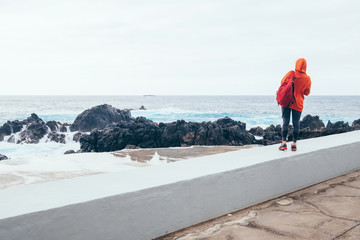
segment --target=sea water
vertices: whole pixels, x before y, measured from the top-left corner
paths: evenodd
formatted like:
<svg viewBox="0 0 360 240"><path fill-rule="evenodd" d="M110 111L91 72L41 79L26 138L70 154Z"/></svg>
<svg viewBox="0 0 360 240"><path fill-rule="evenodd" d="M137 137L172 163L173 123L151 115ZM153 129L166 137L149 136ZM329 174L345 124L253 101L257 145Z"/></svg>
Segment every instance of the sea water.
<svg viewBox="0 0 360 240"><path fill-rule="evenodd" d="M45 121L55 120L64 123L72 123L78 114L94 106L102 104L108 104L120 109L132 109L131 113L133 117L143 116L156 122L170 122L182 119L186 121L200 122L205 121L213 121L226 116L238 121L245 122L248 129L257 126L266 127L272 124L281 124L281 110L277 103L274 96L0 96L0 127L7 121L20 120L26 119L31 113L35 113ZM360 119L360 96L309 96L305 99L302 117L308 114L320 116L324 123L339 121L343 121L351 123L355 120ZM47 143L43 142L39 144L16 144L0 142L0 153L12 157L35 155L61 154L70 149L76 150L80 148L79 144L68 141L68 144ZM148 110L138 110L142 105Z"/></svg>

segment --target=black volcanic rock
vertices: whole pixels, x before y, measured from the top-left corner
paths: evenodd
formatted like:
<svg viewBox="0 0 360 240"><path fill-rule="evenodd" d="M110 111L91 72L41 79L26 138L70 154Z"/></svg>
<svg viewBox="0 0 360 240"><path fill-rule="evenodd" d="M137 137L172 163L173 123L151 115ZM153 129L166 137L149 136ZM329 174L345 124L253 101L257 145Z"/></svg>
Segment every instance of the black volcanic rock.
<svg viewBox="0 0 360 240"><path fill-rule="evenodd" d="M180 120L170 123L162 123L158 124L143 117L139 117L132 121L122 121L118 123L108 125L104 130L95 129L88 135L82 135L80 139L81 149L85 152L93 151L97 152L121 150L130 145L143 148L166 147L175 147L197 145L232 145L236 146L254 143L256 139L245 130L246 124L227 118L220 119L214 122L205 122L201 123L191 122L187 122Z"/></svg>
<svg viewBox="0 0 360 240"><path fill-rule="evenodd" d="M73 150L68 150L63 154L72 154L77 153Z"/></svg>
<svg viewBox="0 0 360 240"><path fill-rule="evenodd" d="M0 154L0 161L3 160L7 160L9 158L7 156Z"/></svg>
<svg viewBox="0 0 360 240"><path fill-rule="evenodd" d="M60 131L61 132L67 132L67 126L71 126L67 123L63 124L59 122L53 121L49 121L47 122L46 123L46 124L49 128L51 132L56 132Z"/></svg>
<svg viewBox="0 0 360 240"><path fill-rule="evenodd" d="M329 121L326 127L320 118L317 116L306 115L300 122L300 128L299 139L305 139L341 133L348 132L354 130L355 128L346 123L339 121L335 123L332 123ZM272 125L264 130L263 136L263 140L259 142L265 145L280 143L282 139L281 129L282 130L280 125L276 126ZM293 138L293 126L289 125L288 139L290 142ZM250 132L255 133L257 129L251 129Z"/></svg>
<svg viewBox="0 0 360 240"><path fill-rule="evenodd" d="M322 120L320 120L319 116L315 116L307 115L300 121L300 129L306 128L310 128L310 130L319 129L324 128L325 126Z"/></svg>
<svg viewBox="0 0 360 240"><path fill-rule="evenodd" d="M323 136L325 128L311 130L308 126L307 128L302 128L300 131L299 135L299 139L305 139L314 138L318 137ZM290 139L292 139L291 137Z"/></svg>
<svg viewBox="0 0 360 240"><path fill-rule="evenodd" d="M281 125L273 126L275 125L271 125L265 129L264 132L263 136L263 140L262 140L264 145L269 145L277 143L280 143L282 140Z"/></svg>
<svg viewBox="0 0 360 240"><path fill-rule="evenodd" d="M46 121L46 125L50 128L51 131L55 131L55 133L58 129L58 125L56 121L48 121L47 123Z"/></svg>
<svg viewBox="0 0 360 240"><path fill-rule="evenodd" d="M44 137L48 131L48 128L43 120L39 118L36 114L32 114L26 121L25 119L26 125L26 130L20 132L20 142L31 143L38 143L40 139Z"/></svg>
<svg viewBox="0 0 360 240"><path fill-rule="evenodd" d="M60 132L67 132L68 131L67 126L71 126L68 124L61 124L59 128Z"/></svg>
<svg viewBox="0 0 360 240"><path fill-rule="evenodd" d="M188 123L183 120L178 120L178 121L170 123L163 125L163 127L161 133L161 138L160 145L163 147L175 147L192 145L194 144L195 132L197 132L199 128L199 124L197 123L191 123L193 122ZM200 145L202 144L197 144Z"/></svg>
<svg viewBox="0 0 360 240"><path fill-rule="evenodd" d="M29 117L25 120L23 121L26 123L37 122L35 121L41 120L38 116L37 114L33 113L32 113L30 117Z"/></svg>
<svg viewBox="0 0 360 240"><path fill-rule="evenodd" d="M81 137L83 133L79 132L78 132L74 134L73 137L73 141L78 142L79 142Z"/></svg>
<svg viewBox="0 0 360 240"><path fill-rule="evenodd" d="M357 130L359 130L360 128L360 119L357 120L356 120L352 123L352 127Z"/></svg>
<svg viewBox="0 0 360 240"><path fill-rule="evenodd" d="M246 144L250 144L254 142L255 138L250 134L246 130L246 124L239 121L232 120L231 118L226 117L218 120L212 123L212 127L208 132L208 140L206 145L212 145L213 142L215 146L216 145L227 145L240 146Z"/></svg>
<svg viewBox="0 0 360 240"><path fill-rule="evenodd" d="M12 131L11 124L10 126L9 122L6 123L2 126L0 128L0 141L3 141L4 137L4 136L11 135Z"/></svg>
<svg viewBox="0 0 360 240"><path fill-rule="evenodd" d="M264 130L260 127L259 126L257 127L251 128L249 131L252 135L257 136L263 136L264 132Z"/></svg>
<svg viewBox="0 0 360 240"><path fill-rule="evenodd" d="M153 122L142 117L138 117L133 121L120 121L119 123L110 125L106 128L102 130L95 129L88 135L82 135L80 139L81 149L85 152L89 152L93 151L97 152L112 151L124 149L128 145L133 145L138 146L144 148L159 147L160 135L160 128Z"/></svg>
<svg viewBox="0 0 360 240"><path fill-rule="evenodd" d="M26 119L21 121L17 120L13 121L7 121L4 125L0 127L0 141L3 141L4 137L12 134L20 132L24 127L27 128L30 126L30 131L35 129L37 128L39 124L47 131L46 127L44 127L45 123L34 113L32 113L31 116ZM29 135L29 133L22 136L25 138ZM36 142L36 141L37 140L33 141ZM33 134L36 135L38 134Z"/></svg>
<svg viewBox="0 0 360 240"><path fill-rule="evenodd" d="M348 131L352 130L351 129L351 128L347 122L346 123L343 121L338 121L334 123L331 123L331 121L328 121L326 128L331 129L344 129Z"/></svg>
<svg viewBox="0 0 360 240"><path fill-rule="evenodd" d="M99 105L85 111L77 116L74 122L70 127L71 131L76 131L89 132L95 129L104 129L108 124L112 123L116 123L122 121L132 121L130 110L120 110L115 108L110 105L105 104L103 105Z"/></svg>
<svg viewBox="0 0 360 240"><path fill-rule="evenodd" d="M354 128L350 126L349 125L347 122L345 124L344 121L338 121L334 123L330 123L332 122L330 121L329 120L326 126L326 127L322 133L322 136L330 135L334 134L343 133L351 131L355 130L354 129Z"/></svg>
<svg viewBox="0 0 360 240"><path fill-rule="evenodd" d="M13 143L19 144L20 143L38 143L43 137L48 136L49 141L54 141L58 142L65 143L65 135L56 133L60 129L64 127L66 130L66 126L70 126L67 124L62 124L59 122L51 121L45 122L34 113L26 119L21 121L17 120L13 121L7 121L4 125L0 127L0 141L4 141L4 136L9 136L7 141ZM18 133L18 138L15 138L15 133Z"/></svg>
<svg viewBox="0 0 360 240"><path fill-rule="evenodd" d="M48 132L47 138L51 141L58 142L56 143L61 143L65 144L66 143L66 139L64 138L66 138L65 134L61 134L56 132L50 132L49 134Z"/></svg>
<svg viewBox="0 0 360 240"><path fill-rule="evenodd" d="M4 136L7 136L12 134L15 133L19 132L27 122L27 120L22 121L16 120L14 121L7 121L4 125L0 127L0 141L3 141Z"/></svg>

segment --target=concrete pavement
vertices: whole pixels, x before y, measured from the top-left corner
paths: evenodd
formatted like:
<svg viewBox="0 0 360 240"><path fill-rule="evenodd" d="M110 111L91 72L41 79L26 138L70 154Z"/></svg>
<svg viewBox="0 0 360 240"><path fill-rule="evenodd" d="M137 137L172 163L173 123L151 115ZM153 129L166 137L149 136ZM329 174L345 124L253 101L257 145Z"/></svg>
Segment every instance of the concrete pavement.
<svg viewBox="0 0 360 240"><path fill-rule="evenodd" d="M360 240L360 170L324 182L284 196L205 222L156 239L159 240L193 240L197 239L210 240L301 240L309 239L314 240Z"/></svg>

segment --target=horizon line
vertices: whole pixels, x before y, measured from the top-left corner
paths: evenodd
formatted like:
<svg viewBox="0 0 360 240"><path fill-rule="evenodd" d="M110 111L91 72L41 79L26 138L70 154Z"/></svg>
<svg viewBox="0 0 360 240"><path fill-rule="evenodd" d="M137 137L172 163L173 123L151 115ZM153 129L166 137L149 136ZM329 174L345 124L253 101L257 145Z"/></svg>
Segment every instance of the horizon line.
<svg viewBox="0 0 360 240"><path fill-rule="evenodd" d="M84 96L84 97L89 96L139 96L147 97L166 96L277 96L274 94L197 94L199 95L193 94L1 94L0 97L9 97L14 96L21 97L19 96L29 97L44 96L48 97L51 96L77 96L75 97L81 96L79 97ZM360 96L360 94L356 95L352 94L312 94L308 96L305 97L320 96Z"/></svg>

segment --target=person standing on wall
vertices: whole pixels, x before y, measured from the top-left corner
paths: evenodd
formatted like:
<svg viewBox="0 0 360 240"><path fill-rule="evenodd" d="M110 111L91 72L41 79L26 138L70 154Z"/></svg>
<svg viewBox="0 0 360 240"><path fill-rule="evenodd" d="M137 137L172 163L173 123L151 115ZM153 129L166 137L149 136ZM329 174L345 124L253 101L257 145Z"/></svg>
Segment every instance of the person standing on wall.
<svg viewBox="0 0 360 240"><path fill-rule="evenodd" d="M303 110L303 106L304 98L310 94L311 85L311 81L310 77L306 73L307 63L304 58L301 58L296 61L294 77L293 79L294 85L294 96L295 100L290 106L286 108L282 107L282 116L283 120L282 131L282 142L278 150L287 150L286 139L287 141L288 130L290 119L290 115L292 115L292 120L294 129L293 132L293 141L291 145L291 150L296 152L297 148L296 144L298 139L300 128L300 117ZM281 82L281 84L287 79L291 72L290 70L284 77Z"/></svg>

